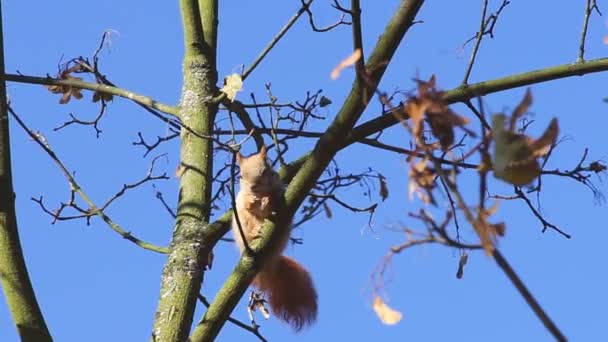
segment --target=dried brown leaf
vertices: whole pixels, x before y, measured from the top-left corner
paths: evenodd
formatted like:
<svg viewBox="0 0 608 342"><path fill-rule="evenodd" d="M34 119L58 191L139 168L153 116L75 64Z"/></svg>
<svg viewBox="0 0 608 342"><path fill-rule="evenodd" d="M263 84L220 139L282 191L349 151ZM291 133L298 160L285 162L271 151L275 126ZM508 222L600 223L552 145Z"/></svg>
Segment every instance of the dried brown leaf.
<svg viewBox="0 0 608 342"><path fill-rule="evenodd" d="M323 108L331 104L333 102L330 99L322 95L319 101L319 106Z"/></svg>
<svg viewBox="0 0 608 342"><path fill-rule="evenodd" d="M76 88L72 87L70 92L73 97L77 99L82 99L83 95L82 96L81 90L80 88Z"/></svg>
<svg viewBox="0 0 608 342"><path fill-rule="evenodd" d="M418 87L418 95L410 98L403 109L409 114L411 120L412 134L415 139L420 139L423 128L423 122L425 118L428 120L432 133L439 141L440 145L445 152L454 144L454 127L460 127L473 137L475 133L465 127L470 121L470 120L453 112L443 98L444 92L436 88L436 79L434 74L428 81L416 80Z"/></svg>
<svg viewBox="0 0 608 342"><path fill-rule="evenodd" d="M389 195L389 191L386 179L383 175L380 175L379 180L380 185L379 188L379 194L382 200L383 201L387 199Z"/></svg>
<svg viewBox="0 0 608 342"><path fill-rule="evenodd" d="M494 251L498 236L504 236L506 228L506 226L503 222L497 223L489 223L487 220L490 216L496 212L498 208L498 200L489 208L479 210L477 219L474 223L474 227L479 235L482 246L487 255L491 255Z"/></svg>
<svg viewBox="0 0 608 342"><path fill-rule="evenodd" d="M83 96L81 93L81 89L68 85L50 85L45 87L52 93L57 94L62 94L62 95L59 101L60 104L65 104L69 102L72 96L77 99L81 99ZM59 79L81 81L83 78L74 77L69 74L70 73L65 71L59 74Z"/></svg>
<svg viewBox="0 0 608 342"><path fill-rule="evenodd" d="M595 161L589 164L589 170L595 172L596 174L601 172L605 172L607 170L607 166L599 161Z"/></svg>
<svg viewBox="0 0 608 342"><path fill-rule="evenodd" d="M435 182L436 171L427 166L428 159L424 159L410 166L408 190L410 201L415 193L425 204L435 204L434 198L432 192L436 185Z"/></svg>
<svg viewBox="0 0 608 342"><path fill-rule="evenodd" d="M63 86L57 85L49 85L45 87L51 92L55 94L62 93L64 93Z"/></svg>
<svg viewBox="0 0 608 342"><path fill-rule="evenodd" d="M458 267L456 275L457 280L458 279L462 279L464 270L464 266L467 264L468 258L468 254L462 254L460 258Z"/></svg>
<svg viewBox="0 0 608 342"><path fill-rule="evenodd" d="M559 131L557 120L553 119L548 127L539 139L535 140L525 135L513 132L504 128L504 124L505 118L504 114L496 114L492 119L492 136L494 140L494 159L492 163L495 177L503 180L511 184L521 186L528 184L538 177L541 171L537 158L546 154L557 139Z"/></svg>
<svg viewBox="0 0 608 342"><path fill-rule="evenodd" d="M113 95L111 94L106 93L98 91L95 91L93 94L92 98L92 102L96 103L102 100L105 102L111 102L113 99Z"/></svg>
<svg viewBox="0 0 608 342"><path fill-rule="evenodd" d="M68 103L71 97L71 96L70 92L64 92L62 96L59 101L60 104L64 104Z"/></svg>
<svg viewBox="0 0 608 342"><path fill-rule="evenodd" d="M526 113L531 105L533 100L530 88L528 88L525 93L524 97L514 110L511 116L508 129L510 131L514 131L516 124L517 120Z"/></svg>
<svg viewBox="0 0 608 342"><path fill-rule="evenodd" d="M413 98L408 101L404 107L404 111L405 110L409 116L411 122L412 132L414 139L419 139L422 131L424 115L428 106L428 102L417 98Z"/></svg>
<svg viewBox="0 0 608 342"><path fill-rule="evenodd" d="M534 156L537 157L545 155L548 153L551 147L556 142L559 132L559 127L557 119L553 118L547 128L544 132L539 138L535 140L530 143L530 148Z"/></svg>

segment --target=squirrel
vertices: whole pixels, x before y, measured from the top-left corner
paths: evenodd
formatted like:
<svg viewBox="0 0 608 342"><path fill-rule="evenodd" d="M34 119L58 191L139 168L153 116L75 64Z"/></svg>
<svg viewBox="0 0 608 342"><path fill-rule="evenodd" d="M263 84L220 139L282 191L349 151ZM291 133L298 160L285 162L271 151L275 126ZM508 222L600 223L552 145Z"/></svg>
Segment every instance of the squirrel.
<svg viewBox="0 0 608 342"><path fill-rule="evenodd" d="M301 330L304 326L311 325L316 319L318 306L317 301L317 294L311 278L306 269L294 260L282 254L290 238L291 223L283 227L279 227L280 233L262 268L252 282L253 286L264 293L273 312L278 318L291 325L296 332ZM263 224L265 219L270 217L277 206L277 202L283 198L284 186L278 175L269 164L267 158L267 150L264 145L259 152L248 157L244 157L238 152L236 158L237 163L240 168L240 189L236 197L236 210L243 233L248 245L262 233ZM242 254L245 247L235 215L233 215L232 228L235 240Z"/></svg>

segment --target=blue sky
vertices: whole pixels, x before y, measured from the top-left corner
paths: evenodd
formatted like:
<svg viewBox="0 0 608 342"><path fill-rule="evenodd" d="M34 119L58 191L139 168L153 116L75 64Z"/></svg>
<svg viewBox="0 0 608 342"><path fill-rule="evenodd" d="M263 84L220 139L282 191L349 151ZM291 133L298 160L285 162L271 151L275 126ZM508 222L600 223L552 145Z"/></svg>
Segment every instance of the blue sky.
<svg viewBox="0 0 608 342"><path fill-rule="evenodd" d="M421 205L407 198L407 167L403 157L355 145L337 156L342 169L360 173L371 166L387 177L391 197L379 206L370 231L365 214L354 215L334 206L332 220L319 217L293 232L305 242L287 250L311 271L321 300L318 324L297 336L276 320L257 319L269 341L346 339L351 340L474 341L553 340L492 260L477 252L471 255L462 280L455 279L459 253L443 247L423 246L393 258L392 279L384 288L388 303L405 314L398 326L383 326L371 310L370 276L387 251L406 237L394 227L423 228L406 215ZM45 203L54 208L69 197L68 184L53 163L15 124L12 128L13 162L20 234L30 274L51 333L57 341L147 341L152 327L164 257L138 248L122 239L99 220L58 222L55 226L30 198L44 196ZM104 30L116 30L110 45L102 54L101 69L117 85L176 105L181 85L182 32L177 1L153 2L138 0L28 2L9 0L3 2L6 63L7 72L41 76L56 73L58 63L72 57L92 55ZM541 197L544 216L574 236L569 240L543 228L521 202L501 203L496 218L506 220L507 232L499 247L545 309L571 340L605 340L608 277L602 266L604 241L608 238L606 209L585 187L570 180L546 177ZM102 134L98 140L90 127L69 127L56 133L53 129L69 119L68 113L92 119L97 109L86 100L58 106L58 98L39 86L12 83L7 86L13 107L31 127L43 133L86 191L99 204L123 186L144 176L152 157L166 152L157 169L172 175L178 162L178 143L167 143L146 159L141 148L131 145L140 130L149 140L169 132L167 127L130 102L116 98L101 124ZM503 12L495 29L495 38L483 41L470 83L576 61L585 2L560 1L551 3L513 1ZM272 83L273 92L282 102L302 99L306 91L321 89L334 103L321 111L329 119L311 125L310 130L321 130L335 115L355 75L347 69L336 82L329 79L330 70L351 51L351 29L345 26L323 34L313 32L303 17L245 83L239 99L249 103L249 91L264 99L264 83ZM462 80L471 46L460 47L478 29L481 1L445 2L431 1L424 5L418 17L423 22L411 28L380 86L383 90L413 89L412 77L428 78L434 72L441 88L452 89ZM565 141L558 149L547 167L572 168L588 146L591 159L607 159L605 139L606 115L606 74L596 74L532 86L535 101L531 109L538 124L531 131L540 132L553 116L558 118ZM242 64L248 65L299 7L300 1L229 1L221 1L218 58L220 76L239 71ZM148 184L123 197L107 212L115 221L145 240L166 246L171 235L172 221L154 197L155 189ZM365 51L369 53L399 1L362 1ZM236 248L227 242L217 245L213 270L206 274L202 292L211 299L237 260ZM589 28L586 58L605 57L608 47L601 43L607 32L605 19L594 15ZM525 93L522 88L484 97L488 112L510 111ZM3 341L18 341L3 298L0 302L0 335ZM339 17L327 1L318 0L313 7L318 25L330 24ZM228 323L219 337L220 342L254 337ZM397 126L384 133L387 141L407 148L410 138ZM341 197L362 207L370 204L358 188L343 193ZM477 189L472 177L463 174L462 191L473 204ZM168 200L176 199L176 178L156 184ZM314 139L294 141L291 158L314 146ZM381 108L375 100L361 120L373 118ZM506 194L510 188L492 180L491 191ZM233 316L247 321L244 302L235 309ZM593 179L602 191L607 190L600 178ZM469 116L463 106L453 108ZM199 319L204 311L200 307L194 319ZM474 239L467 226L465 236ZM491 1L492 11L500 2Z"/></svg>

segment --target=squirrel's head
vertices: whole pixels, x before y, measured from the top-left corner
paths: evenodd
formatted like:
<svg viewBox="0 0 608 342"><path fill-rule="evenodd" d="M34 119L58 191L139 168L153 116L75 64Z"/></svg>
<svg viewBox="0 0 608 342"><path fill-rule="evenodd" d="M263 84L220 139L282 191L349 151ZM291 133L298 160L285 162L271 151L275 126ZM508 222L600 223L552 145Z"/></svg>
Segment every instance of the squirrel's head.
<svg viewBox="0 0 608 342"><path fill-rule="evenodd" d="M247 157L242 156L240 152L238 152L236 158L237 162L240 167L241 178L252 184L257 184L262 185L272 179L273 171L267 160L267 150L264 145L259 152Z"/></svg>

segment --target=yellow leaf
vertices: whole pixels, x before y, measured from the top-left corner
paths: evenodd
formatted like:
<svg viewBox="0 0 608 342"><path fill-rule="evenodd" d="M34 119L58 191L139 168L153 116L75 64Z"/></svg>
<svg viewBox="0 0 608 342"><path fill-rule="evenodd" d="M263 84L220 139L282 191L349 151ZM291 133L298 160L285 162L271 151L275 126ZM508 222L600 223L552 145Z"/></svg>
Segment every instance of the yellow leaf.
<svg viewBox="0 0 608 342"><path fill-rule="evenodd" d="M332 71L330 75L332 79L332 80L336 80L339 76L343 69L344 69L354 64L360 59L362 54L361 49L356 49L350 56L340 62Z"/></svg>
<svg viewBox="0 0 608 342"><path fill-rule="evenodd" d="M384 324L389 325L393 325L399 322L402 318L402 313L391 308L387 305L384 302L379 296L375 296L373 304L373 308L379 318Z"/></svg>
<svg viewBox="0 0 608 342"><path fill-rule="evenodd" d="M233 74L226 76L224 80L224 85L221 90L232 102L236 97L237 92L241 91L242 89L243 82L240 74L234 73Z"/></svg>

